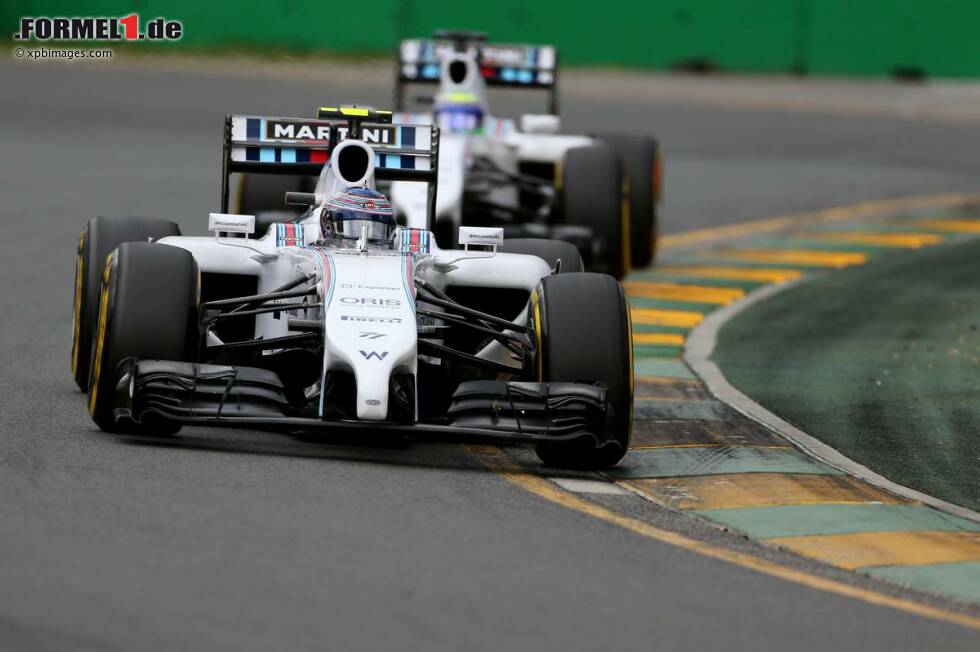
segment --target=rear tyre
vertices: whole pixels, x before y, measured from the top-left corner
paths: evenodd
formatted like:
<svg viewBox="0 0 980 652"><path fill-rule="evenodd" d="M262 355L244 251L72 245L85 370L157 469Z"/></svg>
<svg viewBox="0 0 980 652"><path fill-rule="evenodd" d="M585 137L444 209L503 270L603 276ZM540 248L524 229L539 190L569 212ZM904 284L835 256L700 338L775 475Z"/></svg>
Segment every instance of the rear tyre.
<svg viewBox="0 0 980 652"><path fill-rule="evenodd" d="M619 157L611 146L601 143L573 148L566 152L561 168L561 211L565 223L590 227L594 235L591 251L585 256L587 270L607 273L621 279L630 269L630 255L629 206L624 194L624 177Z"/></svg>
<svg viewBox="0 0 980 652"><path fill-rule="evenodd" d="M123 242L146 242L151 239L180 235L180 229L174 221L152 218L130 217L116 218L96 217L89 221L81 232L77 249L76 260L71 359L72 376L80 390L87 391L92 343L97 323L100 294L100 283L107 256Z"/></svg>
<svg viewBox="0 0 980 652"><path fill-rule="evenodd" d="M557 240L526 238L514 238L516 239L505 240L503 245L497 249L502 252L507 253L533 255L543 259L553 270L561 260L560 273L581 272L585 270L581 255L577 247L568 242Z"/></svg>
<svg viewBox="0 0 980 652"><path fill-rule="evenodd" d="M244 173L240 179L238 209L238 213L256 216L255 232L258 236L264 234L272 223L290 220L300 216L303 211L302 207L285 205L285 192L312 192L315 182L312 177L268 174L254 174Z"/></svg>
<svg viewBox="0 0 980 652"><path fill-rule="evenodd" d="M623 457L630 443L632 423L633 397L632 341L628 307L621 287L611 276L592 273L571 273L544 277L532 298L533 309L532 322L538 351L535 370L538 382L580 382L600 384L606 387L608 400L612 408L611 435L620 445L598 449L575 443L540 443L536 450L540 459L549 466L579 469L599 469L613 466Z"/></svg>
<svg viewBox="0 0 980 652"><path fill-rule="evenodd" d="M98 319L89 383L89 410L94 422L104 431L138 434L174 434L181 426L172 423L142 424L115 421L114 415L118 364L125 359L134 356L180 361L193 361L198 341L197 312L199 275L197 265L191 253L179 248L160 244L131 242L120 245L107 260L104 268Z"/></svg>
<svg viewBox="0 0 980 652"><path fill-rule="evenodd" d="M661 180L661 165L659 145L655 139L647 136L617 134L599 135L600 140L610 145L616 152L621 160L628 183L628 193L630 224L631 262L634 268L648 267L654 261L658 231L657 206L659 199Z"/></svg>
<svg viewBox="0 0 980 652"><path fill-rule="evenodd" d="M437 217L433 229L433 236L438 247L445 249L452 249L459 248L458 240L459 226L452 217Z"/></svg>

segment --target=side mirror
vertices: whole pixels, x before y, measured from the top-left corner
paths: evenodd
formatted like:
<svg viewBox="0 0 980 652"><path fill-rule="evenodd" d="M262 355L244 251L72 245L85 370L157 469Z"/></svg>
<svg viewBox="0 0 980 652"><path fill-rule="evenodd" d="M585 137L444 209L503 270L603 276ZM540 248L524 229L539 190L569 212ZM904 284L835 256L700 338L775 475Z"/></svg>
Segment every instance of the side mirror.
<svg viewBox="0 0 980 652"><path fill-rule="evenodd" d="M520 122L521 132L531 134L556 134L560 131L561 125L560 117L556 115L544 114L525 114L521 116Z"/></svg>
<svg viewBox="0 0 980 652"><path fill-rule="evenodd" d="M323 201L323 196L315 193L297 192L289 191L285 193L285 205L306 206L314 206Z"/></svg>
<svg viewBox="0 0 980 652"><path fill-rule="evenodd" d="M504 233L502 228L486 227L478 227L460 226L458 229L458 242L467 252L473 245L490 247L493 252L496 252L497 248L503 244L504 240Z"/></svg>
<svg viewBox="0 0 980 652"><path fill-rule="evenodd" d="M216 238L221 233L236 233L245 234L246 237L255 232L255 215L249 215L218 213L209 213L209 221L208 230L214 233Z"/></svg>

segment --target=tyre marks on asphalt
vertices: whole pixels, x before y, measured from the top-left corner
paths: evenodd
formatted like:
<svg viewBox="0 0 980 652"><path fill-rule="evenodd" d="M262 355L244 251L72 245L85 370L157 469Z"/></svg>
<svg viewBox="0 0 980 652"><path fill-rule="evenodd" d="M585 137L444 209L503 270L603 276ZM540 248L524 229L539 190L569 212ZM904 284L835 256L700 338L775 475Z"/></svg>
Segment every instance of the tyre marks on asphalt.
<svg viewBox="0 0 980 652"><path fill-rule="evenodd" d="M686 334L711 312L762 286L797 280L806 274L860 265L879 255L893 255L980 232L980 221L958 214L895 214L856 224L842 224L836 212L833 219L776 237L769 233L740 242L725 241L722 249L662 255L660 266L632 274L624 283L633 315L636 392L633 450L608 476L657 504L699 516L757 539L819 561L967 601L980 602L980 525L912 502L847 475L797 450L785 439L712 397L681 360Z"/></svg>

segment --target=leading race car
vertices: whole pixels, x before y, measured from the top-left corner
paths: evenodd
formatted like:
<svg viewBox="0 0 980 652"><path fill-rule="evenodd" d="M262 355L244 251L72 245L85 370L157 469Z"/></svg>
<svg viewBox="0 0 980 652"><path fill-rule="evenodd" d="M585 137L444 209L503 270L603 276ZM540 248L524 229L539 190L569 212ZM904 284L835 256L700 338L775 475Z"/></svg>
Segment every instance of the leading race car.
<svg viewBox="0 0 980 652"><path fill-rule="evenodd" d="M503 227L508 235L562 238L578 244L589 267L621 277L633 266L644 267L652 262L656 248L657 206L660 199L662 167L658 142L648 136L613 134L594 136L560 134L557 91L557 50L551 46L488 43L482 33L443 31L428 39L407 39L400 44L395 109L404 112L412 99L407 90L421 84L439 84L432 113L409 113L395 117L409 122L434 121L443 131L436 232L453 234L460 224ZM524 114L519 123L490 114L487 87L546 91L549 114ZM408 225L424 224L423 204L415 187L395 183L391 197L397 211L406 215Z"/></svg>
<svg viewBox="0 0 980 652"><path fill-rule="evenodd" d="M375 179L419 183L427 196L427 227L436 221L435 185L438 177L439 129L426 125L393 125L387 112L342 108L317 120L233 115L226 119L222 203L227 206L230 173L320 174L312 193L289 193L285 199L304 210L297 220L273 224L255 239L254 216L222 212L209 215L210 237L183 237L174 222L133 218L91 220L82 232L77 255L72 360L75 381L88 392L88 411L104 431L160 435L173 434L183 425L251 427L290 432L341 434L356 440L392 436L428 440L477 441L534 444L543 462L563 467L602 468L617 463L629 445L632 416L631 329L623 290L611 276L584 272L576 249L566 243L546 240L504 240L500 229L459 228L459 250L443 250L428 228L398 228L390 202L376 188Z"/></svg>

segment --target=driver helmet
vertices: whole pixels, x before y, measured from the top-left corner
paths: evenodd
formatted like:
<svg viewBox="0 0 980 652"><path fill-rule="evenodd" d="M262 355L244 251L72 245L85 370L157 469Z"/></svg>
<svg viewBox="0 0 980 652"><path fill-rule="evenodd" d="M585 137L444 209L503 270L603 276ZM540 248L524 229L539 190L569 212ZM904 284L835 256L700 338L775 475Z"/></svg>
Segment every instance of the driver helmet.
<svg viewBox="0 0 980 652"><path fill-rule="evenodd" d="M359 240L366 225L368 241L372 243L391 243L396 229L396 222L393 209L389 201L381 192L365 187L353 187L337 192L328 198L323 207L320 219L323 238L335 237L345 240Z"/></svg>
<svg viewBox="0 0 980 652"><path fill-rule="evenodd" d="M485 113L483 106L476 94L467 92L452 92L444 94L438 98L434 111L436 122L441 130L451 133L464 133L473 134L482 132Z"/></svg>

